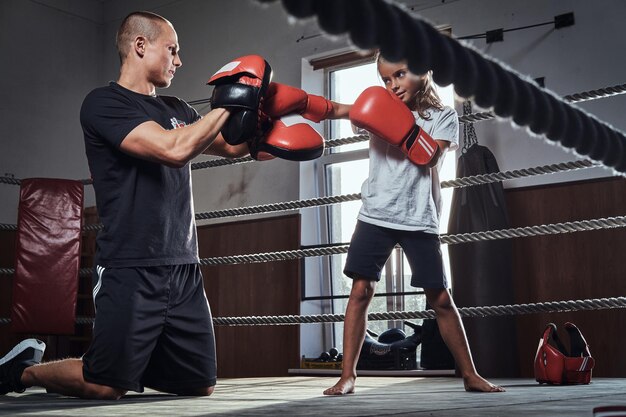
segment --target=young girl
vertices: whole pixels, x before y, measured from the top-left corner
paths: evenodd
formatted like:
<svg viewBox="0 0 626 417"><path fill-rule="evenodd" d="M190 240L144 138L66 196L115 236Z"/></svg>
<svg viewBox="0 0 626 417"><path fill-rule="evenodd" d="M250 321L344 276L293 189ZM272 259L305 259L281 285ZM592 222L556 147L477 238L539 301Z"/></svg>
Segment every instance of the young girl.
<svg viewBox="0 0 626 417"><path fill-rule="evenodd" d="M345 317L343 344L343 371L338 383L324 391L324 395L341 395L355 392L356 366L367 327L367 312L384 264L396 244L402 246L413 272L411 286L423 288L428 302L436 312L440 333L454 357L467 391L500 392L505 390L489 382L480 376L475 369L460 316L447 288L448 282L444 271L438 234L441 203L438 169L446 150L458 148L458 119L455 110L443 106L436 92L430 75L418 76L410 73L405 63L391 63L378 56L377 62L378 70L387 91L375 86L370 94L367 89L353 105L336 108L335 116L345 117L349 114L352 123L370 131L369 154L369 176L362 186L362 206L350 245L344 272L353 282ZM405 132L395 120L399 114L410 121L412 132ZM426 144L418 150L419 139L426 139ZM420 127L415 134L414 122Z"/></svg>

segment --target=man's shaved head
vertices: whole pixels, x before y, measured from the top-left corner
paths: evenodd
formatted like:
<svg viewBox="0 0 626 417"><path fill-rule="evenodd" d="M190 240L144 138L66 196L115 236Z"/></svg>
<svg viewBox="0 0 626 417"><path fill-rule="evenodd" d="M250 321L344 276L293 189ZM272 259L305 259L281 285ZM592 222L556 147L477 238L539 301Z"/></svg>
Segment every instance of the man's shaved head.
<svg viewBox="0 0 626 417"><path fill-rule="evenodd" d="M168 20L154 13L145 11L138 11L128 15L122 22L116 36L116 44L121 63L123 63L130 50L133 42L139 36L144 36L149 42L153 42L160 36L163 23L170 24Z"/></svg>

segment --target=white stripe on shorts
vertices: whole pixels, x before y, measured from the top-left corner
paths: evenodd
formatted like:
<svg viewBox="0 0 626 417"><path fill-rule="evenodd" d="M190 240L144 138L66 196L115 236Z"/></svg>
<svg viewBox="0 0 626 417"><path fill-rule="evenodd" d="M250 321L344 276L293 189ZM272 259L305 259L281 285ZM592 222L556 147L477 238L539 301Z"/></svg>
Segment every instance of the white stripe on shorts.
<svg viewBox="0 0 626 417"><path fill-rule="evenodd" d="M102 283L102 275L105 270L105 268L98 265L96 267L96 271L98 275L98 281L93 290L93 294L94 308L95 310L95 301L97 294L99 291L101 287Z"/></svg>

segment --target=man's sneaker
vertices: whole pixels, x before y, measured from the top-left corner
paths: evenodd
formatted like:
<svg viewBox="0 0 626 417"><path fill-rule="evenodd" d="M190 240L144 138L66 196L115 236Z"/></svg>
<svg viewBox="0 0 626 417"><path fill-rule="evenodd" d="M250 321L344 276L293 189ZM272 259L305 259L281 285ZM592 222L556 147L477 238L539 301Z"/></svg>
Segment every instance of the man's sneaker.
<svg viewBox="0 0 626 417"><path fill-rule="evenodd" d="M0 396L10 392L22 392L26 389L21 383L21 377L25 368L41 362L46 346L44 342L36 339L26 339L14 347L10 352L0 359Z"/></svg>

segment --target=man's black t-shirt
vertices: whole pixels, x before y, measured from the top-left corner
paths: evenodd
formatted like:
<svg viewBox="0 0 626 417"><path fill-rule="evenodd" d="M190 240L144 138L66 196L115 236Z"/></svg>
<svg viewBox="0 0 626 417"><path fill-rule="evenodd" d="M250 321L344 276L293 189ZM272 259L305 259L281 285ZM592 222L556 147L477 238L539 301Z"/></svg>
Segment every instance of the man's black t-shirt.
<svg viewBox="0 0 626 417"><path fill-rule="evenodd" d="M143 95L124 88L112 81L108 86L95 89L88 94L82 105L80 119L84 134L86 152L95 190L98 213L104 228L97 236L98 247L97 262L104 267L128 267L185 264L199 262L191 185L190 164L180 168L171 168L162 164L137 158L121 151L120 144L135 127L151 119L166 129L174 129L196 122L200 117L197 112L186 103L176 97Z"/></svg>

